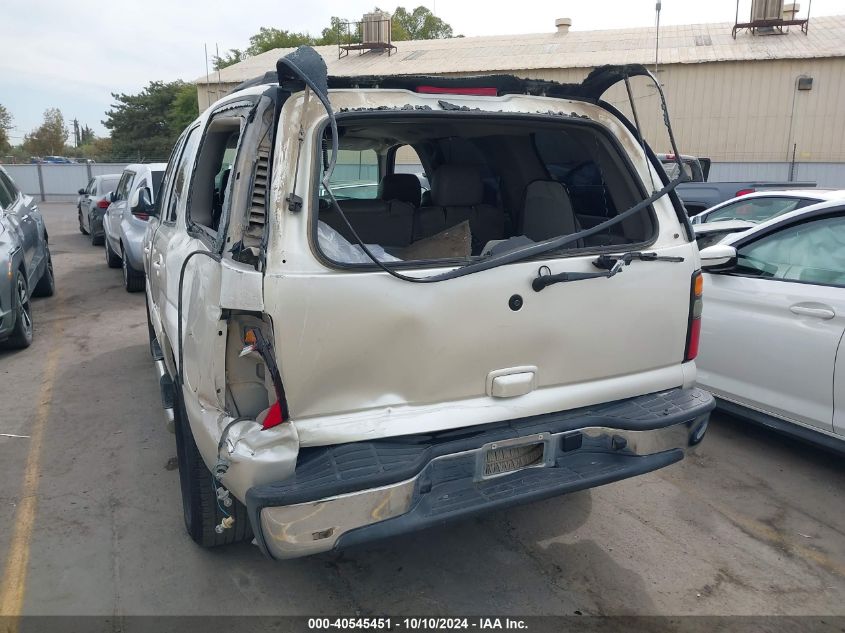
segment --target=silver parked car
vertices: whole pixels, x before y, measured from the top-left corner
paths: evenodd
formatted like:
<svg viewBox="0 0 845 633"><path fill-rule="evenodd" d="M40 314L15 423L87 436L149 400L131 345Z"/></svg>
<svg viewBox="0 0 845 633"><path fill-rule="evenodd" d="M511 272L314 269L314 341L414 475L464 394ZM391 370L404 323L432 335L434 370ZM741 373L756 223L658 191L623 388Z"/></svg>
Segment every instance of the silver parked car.
<svg viewBox="0 0 845 633"><path fill-rule="evenodd" d="M124 287L129 293L143 290L145 286L145 277L143 261L143 241L147 223L149 218L147 204L140 205L136 202L144 191L143 199L148 203L152 204L166 166L163 162L154 164L131 164L126 167L115 190L110 197L111 203L103 217L104 241L107 265L112 268L123 267Z"/></svg>
<svg viewBox="0 0 845 633"><path fill-rule="evenodd" d="M42 217L32 197L23 194L16 186L4 169L0 165L0 269L3 273L0 277L0 340L5 347L24 348L31 344L33 336L33 325L30 299L34 296L51 296L54 292L54 278L46 228Z"/></svg>
<svg viewBox="0 0 845 633"><path fill-rule="evenodd" d="M102 219L109 205L108 195L115 190L122 174L107 174L93 177L85 188L79 190L78 207L78 219L80 232L85 235L90 235L92 245L101 245L103 241L103 232Z"/></svg>

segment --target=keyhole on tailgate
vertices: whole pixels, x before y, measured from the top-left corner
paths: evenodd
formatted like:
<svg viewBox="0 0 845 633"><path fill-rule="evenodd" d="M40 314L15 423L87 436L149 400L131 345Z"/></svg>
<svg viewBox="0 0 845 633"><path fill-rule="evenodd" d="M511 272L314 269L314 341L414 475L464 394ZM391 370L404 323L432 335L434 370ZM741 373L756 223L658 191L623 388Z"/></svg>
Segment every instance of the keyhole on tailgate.
<svg viewBox="0 0 845 633"><path fill-rule="evenodd" d="M523 299L519 294L515 294L510 297L508 304L511 310L516 311L520 310L523 305Z"/></svg>

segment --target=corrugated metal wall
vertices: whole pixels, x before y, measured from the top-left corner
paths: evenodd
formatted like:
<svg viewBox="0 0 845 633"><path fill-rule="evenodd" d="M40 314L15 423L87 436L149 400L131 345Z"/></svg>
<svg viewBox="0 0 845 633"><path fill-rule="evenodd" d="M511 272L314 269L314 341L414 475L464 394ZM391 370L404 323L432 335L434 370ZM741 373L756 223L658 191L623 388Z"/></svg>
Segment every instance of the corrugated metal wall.
<svg viewBox="0 0 845 633"><path fill-rule="evenodd" d="M837 58L661 65L657 73L666 94L673 126L681 152L709 157L718 162L791 162L794 143L796 162L845 162L845 56ZM657 151L668 151L668 138L663 128L655 89L643 77L632 81L639 116L648 140ZM588 72L583 69L549 69L538 71L515 71L522 76L550 79L563 82L580 82ZM608 100L629 115L630 111L623 86L617 86L608 95ZM798 91L795 84L800 76L813 77L812 91Z"/></svg>

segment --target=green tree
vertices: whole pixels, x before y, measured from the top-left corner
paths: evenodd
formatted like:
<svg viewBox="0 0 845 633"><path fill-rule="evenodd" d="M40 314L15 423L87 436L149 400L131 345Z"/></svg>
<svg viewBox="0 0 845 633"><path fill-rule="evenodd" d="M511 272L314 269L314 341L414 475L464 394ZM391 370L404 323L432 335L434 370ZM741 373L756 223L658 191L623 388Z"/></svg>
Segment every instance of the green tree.
<svg viewBox="0 0 845 633"><path fill-rule="evenodd" d="M80 131L80 146L82 146L92 142L96 136L93 131L88 125L83 125Z"/></svg>
<svg viewBox="0 0 845 633"><path fill-rule="evenodd" d="M322 30L320 37L315 37L306 32L298 32L270 27L262 27L259 32L251 37L249 46L245 49L231 49L222 56L213 57L215 69L223 68L239 62L247 58L278 48L292 48L302 45L332 45L337 43L339 35L343 43L355 43L361 41L360 30L352 24L347 37L346 20L333 15L330 19L330 25ZM402 7L397 7L392 18L392 39L396 41L416 39L433 39L454 37L452 27L424 6L420 6L410 11ZM375 7L374 12L380 11Z"/></svg>
<svg viewBox="0 0 845 633"><path fill-rule="evenodd" d="M436 16L425 6L419 6L409 12L403 7L397 7L392 17L392 39L397 41L408 40L419 40L453 38L453 30L451 26L440 18Z"/></svg>
<svg viewBox="0 0 845 633"><path fill-rule="evenodd" d="M107 113L103 124L111 133L113 156L118 159L149 160L166 158L184 126L196 116L197 110L195 87L182 81L167 82L153 81L138 94L125 94L111 93L115 102ZM185 96L190 92L193 102L192 107Z"/></svg>
<svg viewBox="0 0 845 633"><path fill-rule="evenodd" d="M9 132L13 127L12 123L13 119L12 115L8 111L6 107L0 104L0 153L7 153L11 148L11 143L9 137Z"/></svg>
<svg viewBox="0 0 845 633"><path fill-rule="evenodd" d="M179 135L199 114L198 107L197 90L195 85L186 83L182 83L176 92L168 113L168 126L173 137L177 139Z"/></svg>
<svg viewBox="0 0 845 633"><path fill-rule="evenodd" d="M112 141L110 137L98 138L94 137L88 142L83 144L77 150L77 154L82 157L92 159L97 162L109 162L113 160Z"/></svg>
<svg viewBox="0 0 845 633"><path fill-rule="evenodd" d="M230 49L228 53L224 53L224 56L213 56L213 66L215 71L240 62L248 57L247 53L243 50L239 49Z"/></svg>
<svg viewBox="0 0 845 633"><path fill-rule="evenodd" d="M39 156L61 154L65 152L65 145L69 136L69 131L65 124L61 111L57 108L48 108L44 113L43 123L24 138L23 147L29 154Z"/></svg>

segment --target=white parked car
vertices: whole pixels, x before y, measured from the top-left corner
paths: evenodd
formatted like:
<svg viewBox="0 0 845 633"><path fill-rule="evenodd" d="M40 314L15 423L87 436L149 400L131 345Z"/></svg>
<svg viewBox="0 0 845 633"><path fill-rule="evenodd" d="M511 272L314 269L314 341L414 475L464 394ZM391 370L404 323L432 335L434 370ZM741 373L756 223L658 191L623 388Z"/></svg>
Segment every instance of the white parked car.
<svg viewBox="0 0 845 633"><path fill-rule="evenodd" d="M186 530L195 541L207 547L253 538L270 557L285 558L317 553L444 523L449 520L636 476L675 463L704 437L713 398L694 386L701 300L699 256L684 210L666 194L675 186L624 120L601 104L600 95L631 73L652 77L644 67L604 67L579 87L514 78L327 77L323 59L306 47L278 61L279 84L247 86L214 104L182 133L169 160L155 209L138 202L151 216L144 245L151 346L175 432ZM332 189L366 164L376 171L369 197L339 200ZM430 200L416 175L395 172L395 154L406 145L417 151L431 184Z"/></svg>
<svg viewBox="0 0 845 633"><path fill-rule="evenodd" d="M801 438L845 450L845 223L845 200L820 203L782 215L742 232L736 233L701 251L706 288L699 360L698 383L712 392L723 409Z"/></svg>
<svg viewBox="0 0 845 633"><path fill-rule="evenodd" d="M845 190L811 188L810 189L772 190L749 193L726 201L691 217L692 225L732 220L744 221L756 224L786 213L825 201L845 199Z"/></svg>
<svg viewBox="0 0 845 633"><path fill-rule="evenodd" d="M143 290L145 286L144 260L142 250L144 236L149 218L148 210L152 206L166 167L165 163L151 163L147 164L130 164L125 168L115 189L109 197L110 203L102 219L106 263L111 268L122 267L124 286L128 292L137 292Z"/></svg>

